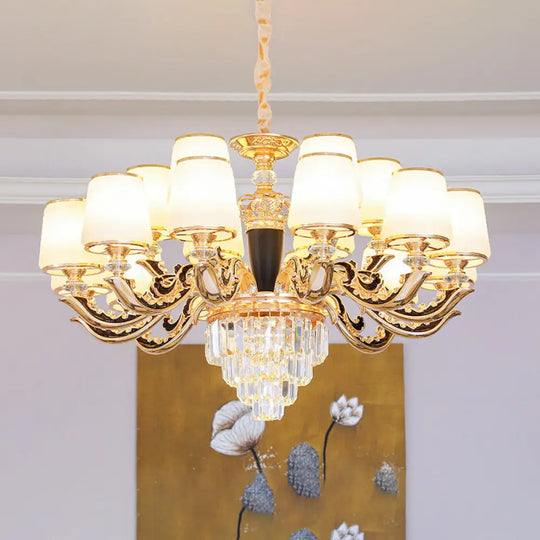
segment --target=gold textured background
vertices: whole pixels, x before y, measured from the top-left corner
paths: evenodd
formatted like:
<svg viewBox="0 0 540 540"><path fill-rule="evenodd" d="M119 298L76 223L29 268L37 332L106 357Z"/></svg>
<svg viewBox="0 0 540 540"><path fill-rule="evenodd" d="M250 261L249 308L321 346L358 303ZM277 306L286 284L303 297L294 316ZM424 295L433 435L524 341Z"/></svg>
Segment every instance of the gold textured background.
<svg viewBox="0 0 540 540"><path fill-rule="evenodd" d="M268 423L258 450L270 486L274 491L276 507L274 516L260 515L245 511L241 539L272 540L288 540L291 533L304 527L313 531L320 540L329 540L331 531L344 521L349 525L359 524L367 540L405 540L405 455L403 361L402 345L392 345L386 352L376 355L364 355L347 345L331 345L330 354L324 365L315 368L314 378L309 386L300 388L298 401L286 410L283 420ZM203 345L184 345L163 356L152 356L138 352L138 499L138 540L235 539L237 518L244 488L254 479L255 470L252 456L231 457L214 452L209 445L212 419L216 410L226 402L236 399L235 392L222 381L220 368L210 366L205 362ZM324 433L330 424L329 406L343 393L349 398L357 396L364 407L364 416L356 427L335 426L330 435L327 453L327 481L318 500L297 496L288 485L286 461L291 447L305 441L314 446L322 457ZM398 471L399 492L397 496L382 493L373 485L373 476L385 460Z"/></svg>

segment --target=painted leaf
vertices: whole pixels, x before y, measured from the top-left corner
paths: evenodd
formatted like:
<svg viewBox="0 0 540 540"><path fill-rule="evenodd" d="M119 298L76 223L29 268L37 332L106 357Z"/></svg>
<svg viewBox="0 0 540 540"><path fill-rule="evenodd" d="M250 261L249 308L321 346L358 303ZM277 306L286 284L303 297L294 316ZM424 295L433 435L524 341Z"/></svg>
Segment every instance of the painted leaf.
<svg viewBox="0 0 540 540"><path fill-rule="evenodd" d="M274 514L274 495L272 490L269 486L263 473L257 472L254 481L245 488L242 499L242 503L249 511L264 514Z"/></svg>

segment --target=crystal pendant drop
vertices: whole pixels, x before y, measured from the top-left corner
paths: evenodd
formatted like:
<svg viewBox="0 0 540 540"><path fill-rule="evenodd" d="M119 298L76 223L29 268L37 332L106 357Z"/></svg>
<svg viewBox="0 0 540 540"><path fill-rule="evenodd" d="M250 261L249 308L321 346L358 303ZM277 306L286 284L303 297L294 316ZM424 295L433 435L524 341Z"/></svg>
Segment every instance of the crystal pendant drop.
<svg viewBox="0 0 540 540"><path fill-rule="evenodd" d="M211 313L206 336L206 355L208 363L221 367L223 378L227 384L237 389L238 399L252 407L255 418L261 420L274 420L282 418L285 407L294 403L298 396L298 387L308 385L313 376L313 366L322 363L328 354L328 334L323 315L316 307L299 304L296 300L285 297L270 298L260 295L234 301L227 311Z"/></svg>

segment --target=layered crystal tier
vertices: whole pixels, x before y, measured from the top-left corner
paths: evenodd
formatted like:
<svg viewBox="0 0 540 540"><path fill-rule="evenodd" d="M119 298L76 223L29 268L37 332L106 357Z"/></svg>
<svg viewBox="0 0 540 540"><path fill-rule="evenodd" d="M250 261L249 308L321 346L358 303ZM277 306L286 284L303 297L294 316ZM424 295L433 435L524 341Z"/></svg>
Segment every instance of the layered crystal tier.
<svg viewBox="0 0 540 540"><path fill-rule="evenodd" d="M221 366L223 377L227 384L237 389L238 398L243 402L253 407L253 413L256 419L269 420L280 419L283 415L285 406L290 405L297 399L298 387L309 384L313 375L313 367L322 363L328 355L328 333L324 320L307 313L239 316L229 313L210 322L206 332L206 359L212 365Z"/></svg>

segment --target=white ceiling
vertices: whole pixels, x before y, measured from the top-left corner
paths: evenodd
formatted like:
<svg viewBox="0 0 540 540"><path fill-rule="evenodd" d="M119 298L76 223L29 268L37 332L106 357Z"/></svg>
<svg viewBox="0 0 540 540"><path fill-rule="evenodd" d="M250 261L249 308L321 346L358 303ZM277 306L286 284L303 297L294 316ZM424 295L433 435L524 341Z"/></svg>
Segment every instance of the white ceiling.
<svg viewBox="0 0 540 540"><path fill-rule="evenodd" d="M536 91L540 89L539 53L540 49L540 3L536 0L408 0L273 0L274 33L271 48L275 92L299 92L378 93ZM2 5L2 46L0 50L0 90L91 90L217 92L244 92L252 90L252 70L256 52L256 35L253 0L94 0L85 2L69 0L3 0Z"/></svg>
<svg viewBox="0 0 540 540"><path fill-rule="evenodd" d="M473 181L484 179L488 192L525 196L508 198L505 204L488 204L488 217L492 235L520 238L525 234L540 235L540 206L537 202L540 184L540 6L539 0L376 0L273 0L274 31L271 46L273 88L270 98L274 113L274 129L300 138L312 132L339 131L354 136L360 156L385 155L398 158L408 166L430 166L444 171L447 176ZM256 51L255 0L47 0L5 0L1 3L0 92L0 187L34 185L60 185L59 180L82 179L106 170L120 170L139 162L168 162L173 138L186 132L214 132L228 137L254 129L256 104L252 78ZM4 203L0 205L0 244L14 235L26 235L33 246L18 271L34 271L42 206ZM234 155L232 161L237 178L249 178L253 164ZM275 166L281 178L293 177L296 156ZM507 259L493 260L493 271L507 272ZM537 268L536 262L528 261L524 269Z"/></svg>

